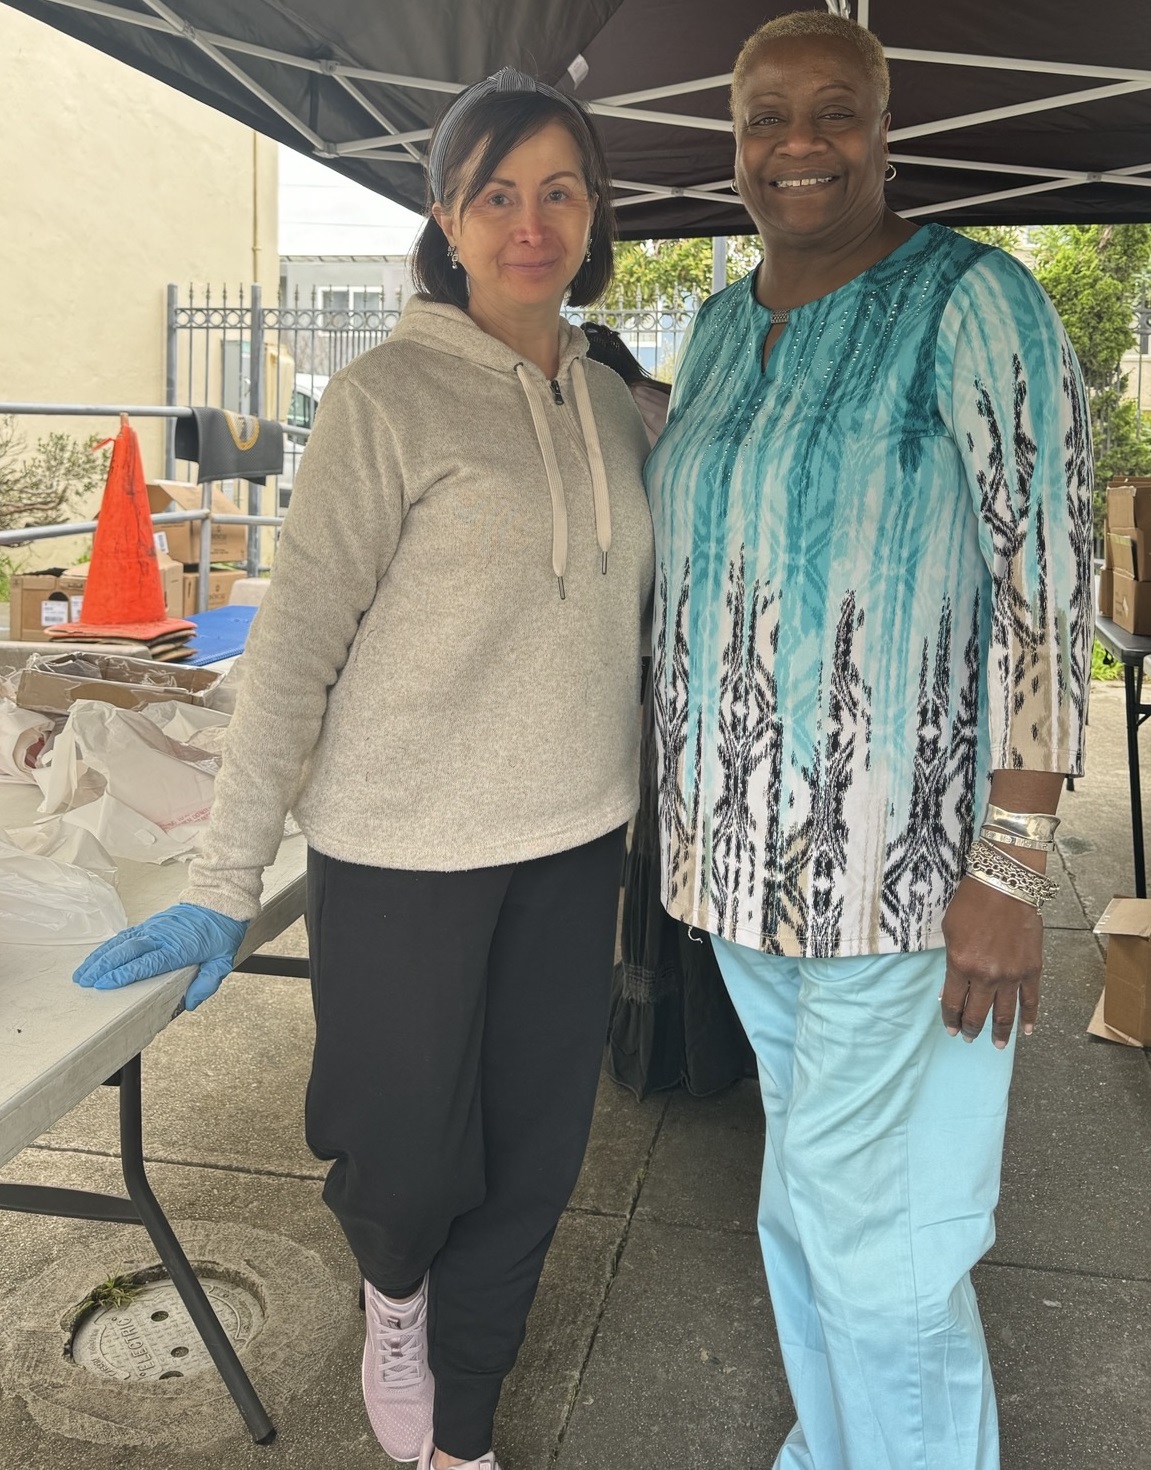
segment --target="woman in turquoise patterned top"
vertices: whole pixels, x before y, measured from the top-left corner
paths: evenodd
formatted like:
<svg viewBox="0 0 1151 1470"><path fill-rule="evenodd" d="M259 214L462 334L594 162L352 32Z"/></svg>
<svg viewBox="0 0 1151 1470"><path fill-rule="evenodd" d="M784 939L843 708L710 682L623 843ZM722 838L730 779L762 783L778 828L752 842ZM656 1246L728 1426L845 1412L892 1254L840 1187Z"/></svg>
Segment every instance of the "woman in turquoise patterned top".
<svg viewBox="0 0 1151 1470"><path fill-rule="evenodd" d="M646 469L659 551L654 637L664 902L672 916L710 932L725 979L758 1057L768 1129L759 1234L798 1422L776 1460L777 1470L992 1470L1000 1463L994 1395L969 1271L991 1242L1015 1030L1032 1031L1038 1008L1045 868L1063 776L1081 772L1092 634L1090 429L1078 365L1050 301L1016 260L932 224L919 229L885 207L888 70L878 42L850 20L801 11L764 25L744 47L732 78L737 187L764 240L757 272L709 300L699 313L677 375L668 425Z"/></svg>

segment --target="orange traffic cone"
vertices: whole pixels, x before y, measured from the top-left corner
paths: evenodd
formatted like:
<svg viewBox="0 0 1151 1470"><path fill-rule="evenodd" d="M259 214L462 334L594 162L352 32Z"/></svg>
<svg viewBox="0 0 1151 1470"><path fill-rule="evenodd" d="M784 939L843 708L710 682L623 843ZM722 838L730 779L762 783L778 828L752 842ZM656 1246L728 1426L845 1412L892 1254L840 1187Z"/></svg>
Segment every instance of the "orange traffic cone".
<svg viewBox="0 0 1151 1470"><path fill-rule="evenodd" d="M125 639L149 643L185 631L194 631L193 623L167 617L138 438L125 415L121 415L121 430L116 436L93 544L93 554L78 622L57 625L49 631L54 638Z"/></svg>

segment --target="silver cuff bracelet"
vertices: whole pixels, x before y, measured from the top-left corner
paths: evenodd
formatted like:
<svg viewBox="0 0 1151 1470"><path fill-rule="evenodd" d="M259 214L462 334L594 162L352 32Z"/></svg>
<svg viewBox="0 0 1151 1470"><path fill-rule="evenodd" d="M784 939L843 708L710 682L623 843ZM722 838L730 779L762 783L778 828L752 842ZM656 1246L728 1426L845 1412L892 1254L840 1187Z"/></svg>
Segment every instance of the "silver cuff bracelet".
<svg viewBox="0 0 1151 1470"><path fill-rule="evenodd" d="M989 803L984 821L999 829L1019 837L1044 842L1053 842L1060 819L1052 813L1024 813L1011 811Z"/></svg>

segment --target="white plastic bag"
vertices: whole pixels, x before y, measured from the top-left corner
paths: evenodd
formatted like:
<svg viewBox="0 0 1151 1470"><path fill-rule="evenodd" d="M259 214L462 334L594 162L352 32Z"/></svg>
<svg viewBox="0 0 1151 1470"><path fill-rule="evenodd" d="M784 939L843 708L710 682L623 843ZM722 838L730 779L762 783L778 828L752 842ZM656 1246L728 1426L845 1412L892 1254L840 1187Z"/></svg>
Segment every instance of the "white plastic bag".
<svg viewBox="0 0 1151 1470"><path fill-rule="evenodd" d="M0 944L92 945L109 938L127 926L127 916L117 892L108 881L92 871L24 851L0 831Z"/></svg>
<svg viewBox="0 0 1151 1470"><path fill-rule="evenodd" d="M62 812L64 822L88 829L115 858L159 863L192 853L208 819L220 757L192 743L197 737L213 743L221 726L227 726L228 715L177 702L156 703L144 711L129 711L98 701L77 701L49 756L34 773L43 793L41 813Z"/></svg>
<svg viewBox="0 0 1151 1470"><path fill-rule="evenodd" d="M0 697L0 781L36 784L32 769L41 749L53 731L54 723L51 716L18 708L11 699Z"/></svg>
<svg viewBox="0 0 1151 1470"><path fill-rule="evenodd" d="M7 834L10 840L27 853L52 859L56 862L82 868L95 873L115 885L117 881L116 862L94 836L84 828L65 823L61 816L47 818L31 826L9 829Z"/></svg>

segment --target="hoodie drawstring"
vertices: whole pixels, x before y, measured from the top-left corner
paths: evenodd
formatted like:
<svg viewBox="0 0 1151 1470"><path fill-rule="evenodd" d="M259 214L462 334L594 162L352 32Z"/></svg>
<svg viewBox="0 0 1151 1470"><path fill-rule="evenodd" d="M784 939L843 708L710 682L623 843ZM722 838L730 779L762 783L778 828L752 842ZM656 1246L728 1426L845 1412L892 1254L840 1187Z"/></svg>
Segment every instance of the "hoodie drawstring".
<svg viewBox="0 0 1151 1470"><path fill-rule="evenodd" d="M565 496L546 408L540 401L538 393L524 364L516 363L515 371L527 398L546 473L551 501L553 526L552 561L561 600L566 598L565 579L568 545L568 523ZM578 357L573 362L572 378L577 410L588 456L593 492L593 504L597 541L601 554L601 570L606 574L608 553L611 543L611 522L606 471L582 362Z"/></svg>
<svg viewBox="0 0 1151 1470"><path fill-rule="evenodd" d="M572 379L578 413L588 455L593 487L593 502L597 539L601 554L601 571L606 575L608 554L611 544L612 530L606 471L586 381L583 359L575 358L572 364Z"/></svg>

